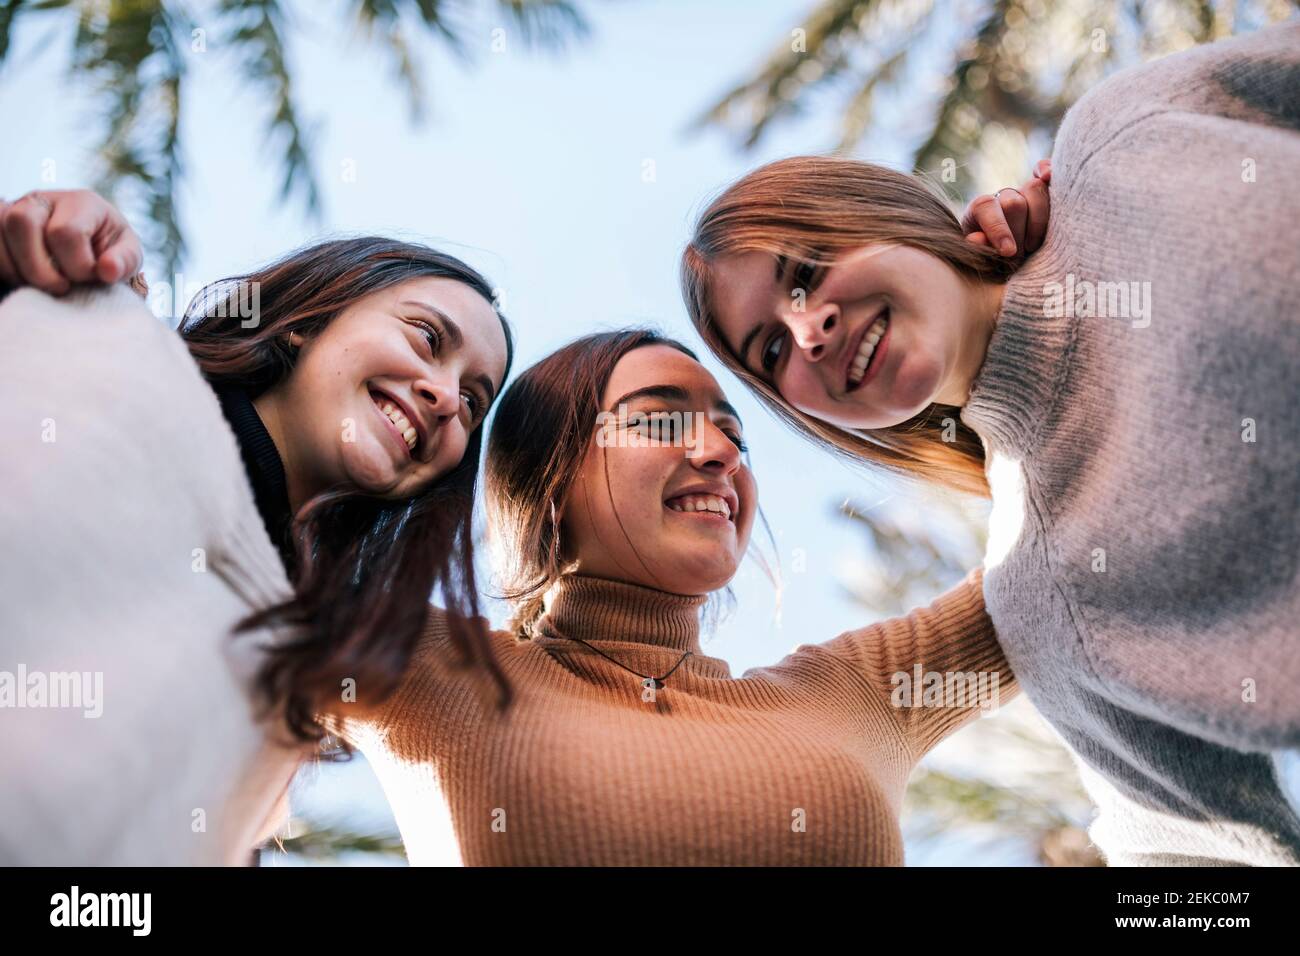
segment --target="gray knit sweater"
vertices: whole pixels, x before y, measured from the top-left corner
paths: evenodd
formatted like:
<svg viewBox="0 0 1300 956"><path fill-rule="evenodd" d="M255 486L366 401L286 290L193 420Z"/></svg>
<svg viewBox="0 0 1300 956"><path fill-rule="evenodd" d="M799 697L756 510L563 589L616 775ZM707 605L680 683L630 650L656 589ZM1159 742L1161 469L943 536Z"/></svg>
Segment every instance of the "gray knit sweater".
<svg viewBox="0 0 1300 956"><path fill-rule="evenodd" d="M1112 864L1300 864L1300 820L1280 791L1272 756L1300 745L1300 186L1300 23L1293 23L1192 50L1116 75L1081 99L1062 123L1053 154L1053 214L1045 244L1009 282L989 351L961 417L984 439L994 503L985 584L986 603L1009 660L1028 696L1072 748L1099 811L1089 833Z"/></svg>

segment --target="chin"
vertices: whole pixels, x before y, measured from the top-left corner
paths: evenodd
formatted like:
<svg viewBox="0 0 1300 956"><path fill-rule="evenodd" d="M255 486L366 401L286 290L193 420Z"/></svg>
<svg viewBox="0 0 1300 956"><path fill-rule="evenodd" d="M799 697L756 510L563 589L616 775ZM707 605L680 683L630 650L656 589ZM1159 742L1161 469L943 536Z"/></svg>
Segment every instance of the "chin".
<svg viewBox="0 0 1300 956"><path fill-rule="evenodd" d="M883 418L882 423L873 427L884 429L896 427L909 421L927 409L931 405L928 399L917 405L897 408Z"/></svg>
<svg viewBox="0 0 1300 956"><path fill-rule="evenodd" d="M719 590L729 584L737 572L738 563L734 556L729 554L711 560L696 552L672 564L675 570L671 580L673 586L668 589L674 593L691 594L704 594Z"/></svg>
<svg viewBox="0 0 1300 956"><path fill-rule="evenodd" d="M344 465L347 481L362 492L373 495L384 496L393 490L399 479L389 459L381 456L383 449L373 449L370 455L358 453L349 456Z"/></svg>

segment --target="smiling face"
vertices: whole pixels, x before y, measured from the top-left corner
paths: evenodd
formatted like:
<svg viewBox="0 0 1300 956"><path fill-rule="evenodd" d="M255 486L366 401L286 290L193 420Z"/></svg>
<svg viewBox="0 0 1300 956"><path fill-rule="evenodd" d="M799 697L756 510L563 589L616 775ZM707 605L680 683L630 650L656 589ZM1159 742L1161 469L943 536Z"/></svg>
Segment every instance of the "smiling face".
<svg viewBox="0 0 1300 956"><path fill-rule="evenodd" d="M491 304L467 285L448 278L422 277L399 283L358 299L309 339L293 338L301 343L292 373L253 402L281 452L294 510L314 494L343 483L376 496L398 499L417 494L461 461L470 435L480 424L504 377L508 351L503 327Z"/></svg>
<svg viewBox="0 0 1300 956"><path fill-rule="evenodd" d="M633 349L617 361L601 401L609 424L594 437L561 509L561 536L565 557L576 561L578 573L635 583L678 594L704 594L722 588L733 578L747 547L757 506L756 484L743 458L741 422L714 379L699 363L669 345L651 345Z"/></svg>
<svg viewBox="0 0 1300 956"><path fill-rule="evenodd" d="M794 408L822 421L845 428L882 429L907 421L934 403L963 405L987 349L1003 286L970 282L939 258L907 245L873 244L844 253L830 266L810 266L763 252L746 252L723 256L711 266L711 305L719 334L747 370L768 383Z"/></svg>

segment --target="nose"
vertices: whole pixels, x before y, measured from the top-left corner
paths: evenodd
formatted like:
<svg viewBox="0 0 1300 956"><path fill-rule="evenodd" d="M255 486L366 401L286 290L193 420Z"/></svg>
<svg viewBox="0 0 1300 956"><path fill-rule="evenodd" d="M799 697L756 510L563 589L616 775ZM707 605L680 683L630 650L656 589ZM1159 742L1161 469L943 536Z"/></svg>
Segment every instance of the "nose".
<svg viewBox="0 0 1300 956"><path fill-rule="evenodd" d="M691 459L692 463L697 469L715 474L728 475L735 473L742 464L740 449L724 432L711 422L706 422L700 437L701 447L699 455Z"/></svg>
<svg viewBox="0 0 1300 956"><path fill-rule="evenodd" d="M416 381L414 387L415 395L427 402L432 418L431 423L440 426L455 418L459 412L460 396L458 384L447 376L440 376L436 378L421 379Z"/></svg>
<svg viewBox="0 0 1300 956"><path fill-rule="evenodd" d="M809 361L816 362L828 353L831 344L839 333L840 319L838 307L832 303L826 303L813 310L787 310L786 323L789 329L794 343L805 355Z"/></svg>

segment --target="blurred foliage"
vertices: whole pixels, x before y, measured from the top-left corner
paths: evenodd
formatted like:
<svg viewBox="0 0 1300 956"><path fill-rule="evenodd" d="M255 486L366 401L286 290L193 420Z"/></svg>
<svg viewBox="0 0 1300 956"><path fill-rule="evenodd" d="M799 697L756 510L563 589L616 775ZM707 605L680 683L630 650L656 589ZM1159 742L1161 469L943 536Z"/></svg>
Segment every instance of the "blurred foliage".
<svg viewBox="0 0 1300 956"><path fill-rule="evenodd" d="M953 829L967 835L984 834L988 843L1017 839L1032 847L1037 862L1049 866L1104 866L1100 853L1091 844L1085 828L1093 807L1078 781L1078 775L1069 752L1027 701L1021 698L993 717L983 718L961 731L966 737L964 745L981 754L982 775L960 774L922 764L910 780L903 807L909 835L915 841L941 840Z"/></svg>
<svg viewBox="0 0 1300 956"><path fill-rule="evenodd" d="M406 862L405 850L400 835L394 832L364 833L334 824L306 820L296 816L291 818L284 834L278 836L263 847L261 852L265 854L291 854L309 863L337 864L342 855L350 853L365 853L394 858Z"/></svg>
<svg viewBox="0 0 1300 956"><path fill-rule="evenodd" d="M978 772L961 773L941 768L928 756L911 778L905 800L905 831L912 842L943 841L955 832L966 838L982 834L988 844L1015 840L1030 846L1038 861L1047 865L1094 866L1103 864L1084 831L1092 805L1082 788L1070 752L1023 696L1009 705L969 725L941 747L978 755ZM906 497L892 494L869 506L849 500L840 505L839 514L863 533L862 557L840 572L849 596L879 619L902 615L958 583L982 559L987 543L988 503L916 485L908 487Z"/></svg>
<svg viewBox="0 0 1300 956"><path fill-rule="evenodd" d="M1030 164L1025 152L1030 138L1049 139L1070 104L1101 78L1119 68L1285 18L1297 7L1297 0L820 0L749 74L699 116L694 125L736 129L744 149L754 148L773 125L812 113L839 115L839 140L822 146L847 155L881 131L877 109L884 95L896 98L905 127L888 130L913 144L913 169L961 200L1025 174ZM979 177L975 160L990 148L1001 149L1008 136L1019 143L1019 155L1009 172L1006 165Z"/></svg>
<svg viewBox="0 0 1300 956"><path fill-rule="evenodd" d="M197 53L222 57L236 81L255 92L265 107L265 145L278 153L281 203L297 197L310 217L319 224L323 213L319 183L312 164L312 145L317 128L305 120L296 104L289 40L300 27L295 14L307 9L353 25L367 40L380 46L408 99L414 121L423 117L427 99L421 79L425 71L416 51L416 38L427 34L465 63L473 58L468 36L471 7L500 10L528 44L550 49L561 48L569 38L586 36L589 27L572 0L338 0L306 6L283 0L0 0L0 66L7 60L17 29L55 27L41 35L42 44L63 33L72 45L72 84L89 90L102 121L95 133L100 163L95 188L128 212L131 222L143 224L142 239L172 277L178 272L185 253L184 229L179 216L178 191L184 180L183 122L195 121L186 111L187 69ZM223 118L208 116L197 120L222 123Z"/></svg>
<svg viewBox="0 0 1300 956"><path fill-rule="evenodd" d="M849 500L839 506L839 515L857 527L865 538L865 552L854 567L842 570L849 597L883 617L899 616L955 584L983 559L987 542L987 504L976 499L938 492L917 485L909 486L907 498L893 494L870 506Z"/></svg>

